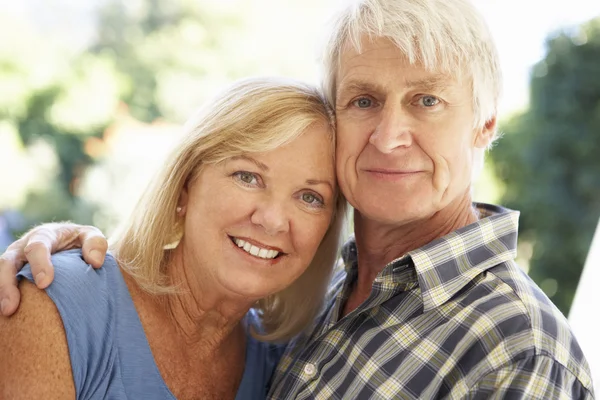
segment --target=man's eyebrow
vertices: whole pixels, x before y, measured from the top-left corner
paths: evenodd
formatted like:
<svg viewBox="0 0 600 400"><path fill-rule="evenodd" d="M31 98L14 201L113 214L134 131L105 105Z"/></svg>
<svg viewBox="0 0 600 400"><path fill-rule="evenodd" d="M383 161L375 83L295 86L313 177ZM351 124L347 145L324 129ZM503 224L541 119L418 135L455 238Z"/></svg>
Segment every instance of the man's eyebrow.
<svg viewBox="0 0 600 400"><path fill-rule="evenodd" d="M382 86L374 83L362 81L350 81L346 83L342 82L340 85L337 98L351 94L370 93L383 93L386 89Z"/></svg>
<svg viewBox="0 0 600 400"><path fill-rule="evenodd" d="M421 79L405 81L405 87L412 89L419 88L428 91L444 90L451 86L451 80L447 76L441 75L437 75L428 77Z"/></svg>
<svg viewBox="0 0 600 400"><path fill-rule="evenodd" d="M341 83L337 93L337 98L343 98L350 95L365 93L371 93L378 94L387 92L384 86L375 83L363 81L351 80L346 83L344 82ZM436 75L428 77L414 80L408 80L404 82L405 88L412 89L420 89L426 91L440 91L445 90L451 86L452 82L450 78L444 75Z"/></svg>
<svg viewBox="0 0 600 400"><path fill-rule="evenodd" d="M264 171L268 172L269 171L269 167L265 164L251 157L244 155L238 155L240 156L235 156L230 159L233 160L243 160L248 161L253 163L259 168Z"/></svg>

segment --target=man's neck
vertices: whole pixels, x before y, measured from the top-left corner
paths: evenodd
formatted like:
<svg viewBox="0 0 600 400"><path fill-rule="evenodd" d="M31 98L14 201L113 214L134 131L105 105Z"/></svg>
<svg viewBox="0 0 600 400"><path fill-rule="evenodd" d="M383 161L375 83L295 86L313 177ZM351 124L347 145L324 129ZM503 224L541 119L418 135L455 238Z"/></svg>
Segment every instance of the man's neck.
<svg viewBox="0 0 600 400"><path fill-rule="evenodd" d="M371 292L373 282L379 273L392 261L401 257L411 251L419 248L458 229L475 222L477 218L472 206L470 194L467 192L464 196L427 218L394 225L378 223L365 218L356 209L354 215L355 235L358 257L358 277L349 299L344 310L344 316L367 299Z"/></svg>

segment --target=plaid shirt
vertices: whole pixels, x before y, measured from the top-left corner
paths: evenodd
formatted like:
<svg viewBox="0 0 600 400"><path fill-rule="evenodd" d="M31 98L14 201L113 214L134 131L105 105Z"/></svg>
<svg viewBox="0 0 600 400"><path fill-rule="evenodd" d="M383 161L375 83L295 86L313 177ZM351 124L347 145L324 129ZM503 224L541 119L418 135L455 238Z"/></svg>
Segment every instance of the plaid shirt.
<svg viewBox="0 0 600 400"><path fill-rule="evenodd" d="M491 205L477 204L480 220L432 242L388 264L375 279L371 296L355 310L340 319L341 313L357 276L357 253L354 240L345 245L342 254L346 269L333 280L332 295L312 332L295 340L282 359L274 376L269 395L270 399L483 399L491 398L526 399L594 399L589 367L564 317L545 295L515 263L518 220L519 213Z"/></svg>

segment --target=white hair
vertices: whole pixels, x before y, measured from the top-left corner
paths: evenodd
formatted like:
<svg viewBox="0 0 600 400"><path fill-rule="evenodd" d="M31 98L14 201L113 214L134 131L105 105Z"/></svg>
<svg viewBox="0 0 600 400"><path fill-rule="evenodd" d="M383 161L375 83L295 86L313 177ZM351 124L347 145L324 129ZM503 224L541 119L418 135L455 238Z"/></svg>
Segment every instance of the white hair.
<svg viewBox="0 0 600 400"><path fill-rule="evenodd" d="M336 94L336 80L342 53L351 45L357 52L361 52L361 40L366 37L372 40L378 38L388 38L404 53L411 64L419 64L430 70L467 78L472 88L473 108L475 117L473 126L480 127L496 116L498 103L501 92L502 80L497 51L489 30L482 16L469 0L346 0L339 11L334 14L330 33L326 39L323 55L323 82L325 94L330 103L335 106Z"/></svg>

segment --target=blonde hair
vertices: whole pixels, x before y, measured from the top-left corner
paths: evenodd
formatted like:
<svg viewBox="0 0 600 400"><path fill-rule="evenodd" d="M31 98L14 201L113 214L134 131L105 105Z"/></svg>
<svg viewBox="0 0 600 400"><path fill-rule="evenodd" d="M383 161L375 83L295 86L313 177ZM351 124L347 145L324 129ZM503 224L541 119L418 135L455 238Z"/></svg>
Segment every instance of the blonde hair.
<svg viewBox="0 0 600 400"><path fill-rule="evenodd" d="M111 250L125 271L131 275L143 289L152 294L176 293L177 289L169 285L165 273L172 252L163 250L163 246L170 242L174 230L181 229L181 222L175 212L182 189L197 176L203 165L218 163L232 157L250 153L274 150L298 137L310 126L321 124L327 128L333 145L335 140L334 118L331 110L324 98L318 90L306 84L274 78L253 78L237 82L214 99L185 125L183 139L165 165L143 195L130 219L111 243ZM299 333L312 322L321 306L338 252L345 215L346 202L339 191L336 195L334 212L328 229L310 265L300 278L287 288L258 302L256 308L263 321L262 335L254 333L259 338L272 341L285 340Z"/></svg>
<svg viewBox="0 0 600 400"><path fill-rule="evenodd" d="M348 0L334 16L331 31L326 40L323 53L323 82L325 95L330 103L335 106L337 74L342 53L350 46L360 53L362 37L389 39L404 53L411 64L418 63L428 69L460 76L464 75L471 80L475 128L481 127L496 115L502 87L502 79L497 50L487 26L482 16L468 0Z"/></svg>

